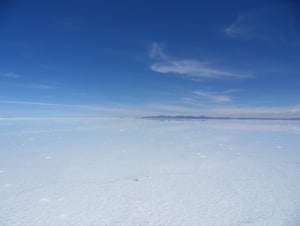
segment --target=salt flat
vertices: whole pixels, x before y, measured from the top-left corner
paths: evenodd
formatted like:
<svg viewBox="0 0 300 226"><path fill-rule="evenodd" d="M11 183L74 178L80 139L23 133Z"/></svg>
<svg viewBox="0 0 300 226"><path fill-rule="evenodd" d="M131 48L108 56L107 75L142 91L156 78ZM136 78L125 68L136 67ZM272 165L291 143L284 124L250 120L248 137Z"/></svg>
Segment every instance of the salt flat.
<svg viewBox="0 0 300 226"><path fill-rule="evenodd" d="M99 225L188 226L238 226L246 225L269 226L300 226L300 121L224 121L220 120L198 121L161 121L136 119L3 119L0 122L0 226L28 226Z"/></svg>

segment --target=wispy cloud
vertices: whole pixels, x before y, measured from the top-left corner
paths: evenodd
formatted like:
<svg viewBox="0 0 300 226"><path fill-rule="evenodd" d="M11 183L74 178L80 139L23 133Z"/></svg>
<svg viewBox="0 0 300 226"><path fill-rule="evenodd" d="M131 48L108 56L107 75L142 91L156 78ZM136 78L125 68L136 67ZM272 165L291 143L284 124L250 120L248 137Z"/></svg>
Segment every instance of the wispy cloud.
<svg viewBox="0 0 300 226"><path fill-rule="evenodd" d="M244 38L248 38L248 39L256 37L252 27L254 25L252 24L255 17L250 13L246 13L248 14L242 14L238 15L237 19L231 24L228 26L223 29L225 30L223 30L226 35L233 38L240 38L238 37Z"/></svg>
<svg viewBox="0 0 300 226"><path fill-rule="evenodd" d="M0 100L1 105L2 104L6 104L21 105L33 105L48 106L63 106L60 104L52 103L42 102L26 101L20 101L4 100Z"/></svg>
<svg viewBox="0 0 300 226"><path fill-rule="evenodd" d="M207 99L207 100L219 103L227 103L232 101L232 97L228 95L223 94L214 92L210 92L201 90L196 90L198 91L194 91L193 93L196 97L201 98Z"/></svg>
<svg viewBox="0 0 300 226"><path fill-rule="evenodd" d="M4 73L0 73L0 77L13 79L17 79L22 77L20 74L12 72L8 72Z"/></svg>
<svg viewBox="0 0 300 226"><path fill-rule="evenodd" d="M229 26L225 27L223 31L229 37L233 38L248 39L248 40L253 39L258 39L267 41L272 39L276 39L278 35L279 30L276 30L279 28L274 28L274 22L271 22L272 14L277 14L271 11L254 11L252 12L240 13L237 17ZM273 35L277 35L274 37L269 37Z"/></svg>
<svg viewBox="0 0 300 226"><path fill-rule="evenodd" d="M242 78L249 77L249 75L244 74L225 70L217 68L213 63L205 61L201 61L192 59L176 59L166 54L160 44L154 42L150 51L149 57L155 60L155 61L150 67L153 71L165 74L167 73L178 74L186 78L195 80L200 79L210 79L231 78Z"/></svg>
<svg viewBox="0 0 300 226"><path fill-rule="evenodd" d="M50 89L56 89L57 87L53 85L35 83L27 83L25 84L18 84L21 86L26 88L35 89L49 90Z"/></svg>
<svg viewBox="0 0 300 226"><path fill-rule="evenodd" d="M28 81L24 80L24 77L18 73L12 72L8 72L4 73L0 73L0 78L4 78L2 82L2 84L4 84L8 86L18 87L32 89L39 89L44 90L55 89L58 87L59 83L51 81L46 81L48 80L43 81L33 82L26 82Z"/></svg>
<svg viewBox="0 0 300 226"><path fill-rule="evenodd" d="M164 45L159 43L155 43L157 42L153 43L152 42L152 46L149 53L149 57L155 60L169 60L169 56L168 56L165 54L163 48L164 50Z"/></svg>
<svg viewBox="0 0 300 226"><path fill-rule="evenodd" d="M5 82L4 84L7 86L22 88L28 89L32 89L49 90L56 89L57 87L57 85L45 83L35 83L21 82L17 81L19 82Z"/></svg>
<svg viewBox="0 0 300 226"><path fill-rule="evenodd" d="M245 39L247 40L254 39L266 41L272 41L288 43L293 44L299 41L299 33L295 27L295 23L290 15L291 11L282 4L275 4L271 7L255 11L240 13L234 21L229 25L224 28L223 31L228 37L239 39Z"/></svg>

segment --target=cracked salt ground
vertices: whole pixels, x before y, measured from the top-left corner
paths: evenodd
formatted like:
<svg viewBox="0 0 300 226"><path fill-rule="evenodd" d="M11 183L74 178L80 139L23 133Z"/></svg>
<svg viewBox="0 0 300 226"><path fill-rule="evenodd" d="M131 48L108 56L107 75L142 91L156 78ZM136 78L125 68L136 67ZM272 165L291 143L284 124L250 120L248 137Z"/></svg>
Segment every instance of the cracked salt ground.
<svg viewBox="0 0 300 226"><path fill-rule="evenodd" d="M59 214L59 218L64 219L68 218L67 217L67 215L65 214Z"/></svg>
<svg viewBox="0 0 300 226"><path fill-rule="evenodd" d="M7 183L2 186L5 188L11 188L12 186L12 184L8 183Z"/></svg>
<svg viewBox="0 0 300 226"><path fill-rule="evenodd" d="M42 198L38 201L43 202L50 202L52 201L48 198L42 197L44 198Z"/></svg>
<svg viewBox="0 0 300 226"><path fill-rule="evenodd" d="M55 120L34 122L34 129L30 121L22 122L18 128L24 132L16 137L12 135L15 146L11 146L12 138L8 139L5 131L13 131L20 121L15 124L0 124L0 201L0 226L32 226L49 225L53 226L110 225L134 226L145 225L234 226L246 225L265 226L293 226L300 225L300 167L299 138L300 126L292 122L290 131L288 122L276 125L265 122L242 124L227 124L221 121L215 122L165 122L130 119L94 120L74 120L66 122ZM35 134L35 140L19 149L20 145L27 139L30 132ZM46 133L34 133L45 130L50 131ZM280 126L285 129L279 131Z"/></svg>
<svg viewBox="0 0 300 226"><path fill-rule="evenodd" d="M207 156L201 153L197 153L197 155L201 158L206 158Z"/></svg>

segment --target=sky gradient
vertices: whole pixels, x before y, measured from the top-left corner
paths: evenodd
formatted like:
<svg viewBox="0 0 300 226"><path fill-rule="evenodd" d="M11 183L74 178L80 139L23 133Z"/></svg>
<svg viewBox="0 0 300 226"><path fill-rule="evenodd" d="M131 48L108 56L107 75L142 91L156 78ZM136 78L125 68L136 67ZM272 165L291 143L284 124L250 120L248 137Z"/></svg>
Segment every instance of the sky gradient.
<svg viewBox="0 0 300 226"><path fill-rule="evenodd" d="M63 0L45 1L1 1L0 12L0 117L62 117L133 116L157 114L170 114L263 115L300 116L300 35L299 8L296 1L249 1L204 1L69 1Z"/></svg>

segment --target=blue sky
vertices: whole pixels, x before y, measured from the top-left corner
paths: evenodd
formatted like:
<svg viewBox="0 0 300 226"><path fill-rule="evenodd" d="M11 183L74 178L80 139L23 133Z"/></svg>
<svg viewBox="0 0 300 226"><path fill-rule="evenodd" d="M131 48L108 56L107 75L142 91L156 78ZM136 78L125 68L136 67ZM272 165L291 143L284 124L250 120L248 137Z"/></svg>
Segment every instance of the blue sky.
<svg viewBox="0 0 300 226"><path fill-rule="evenodd" d="M0 115L5 116L79 116L129 115L170 114L263 114L300 115L300 35L299 8L295 1L249 1L214 1L65 1L20 1L16 0L0 4Z"/></svg>

